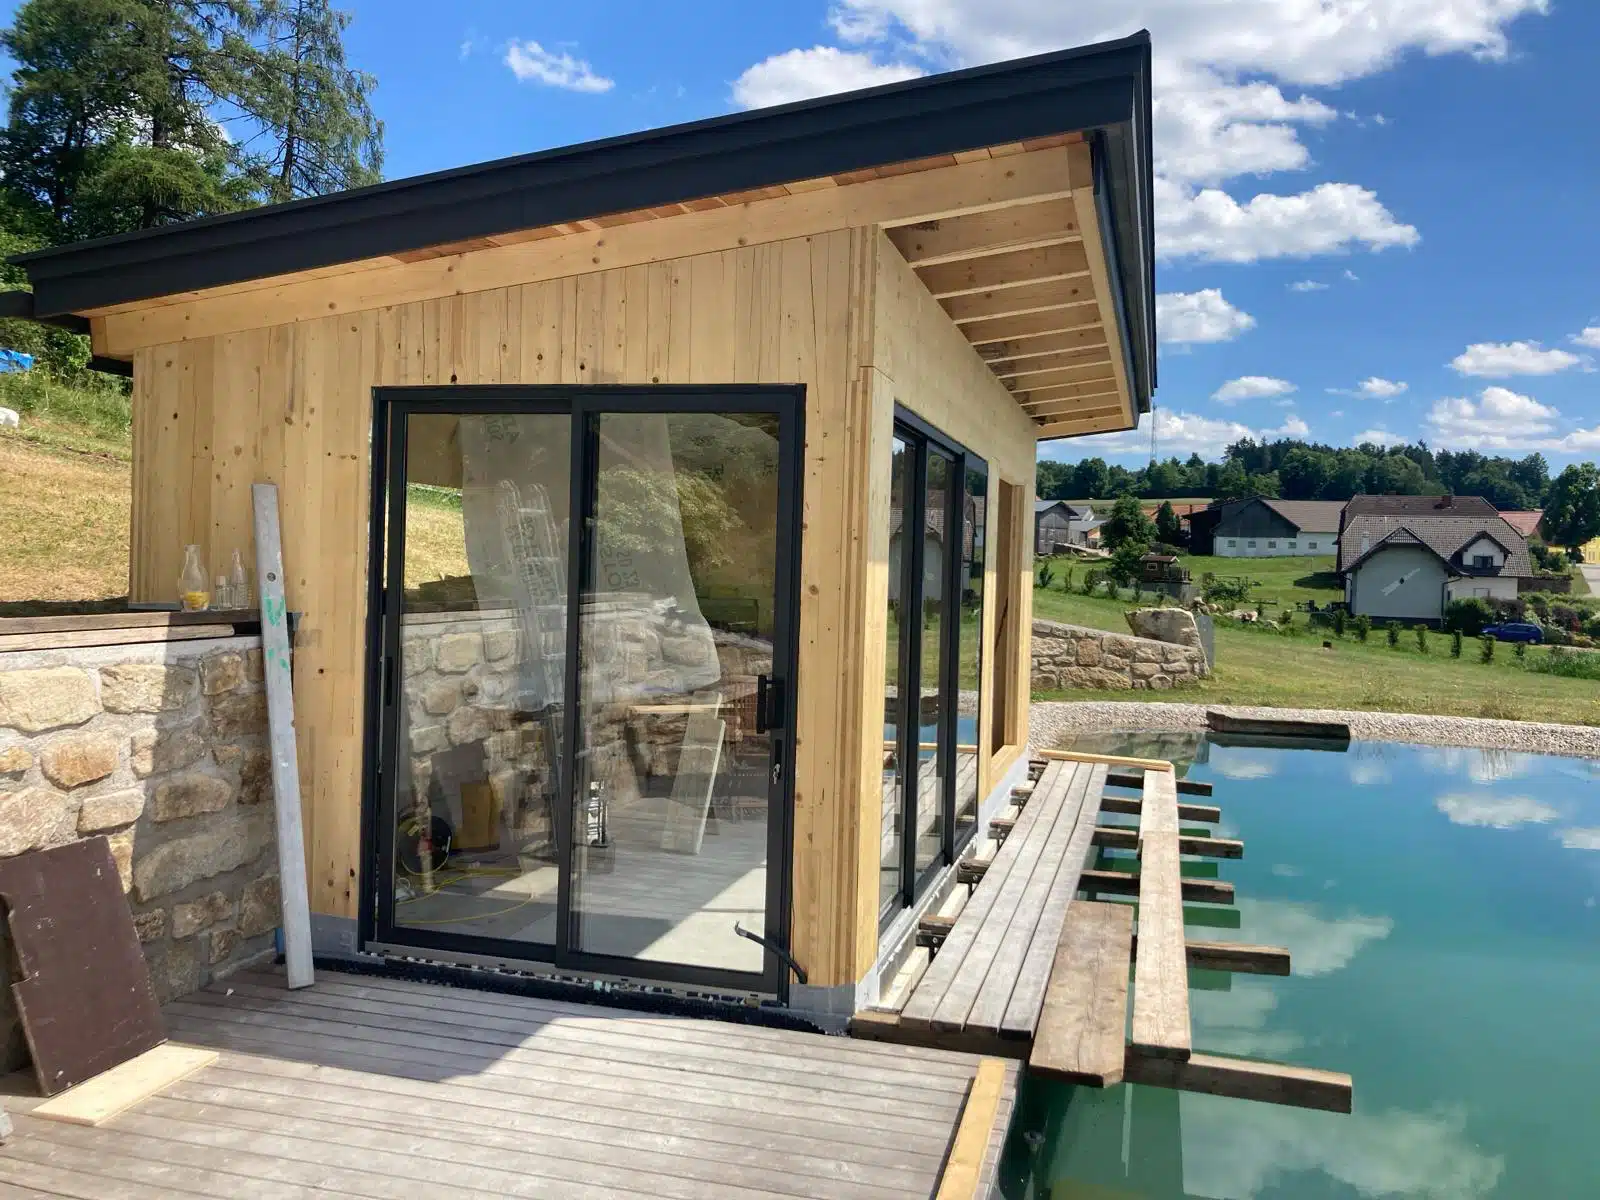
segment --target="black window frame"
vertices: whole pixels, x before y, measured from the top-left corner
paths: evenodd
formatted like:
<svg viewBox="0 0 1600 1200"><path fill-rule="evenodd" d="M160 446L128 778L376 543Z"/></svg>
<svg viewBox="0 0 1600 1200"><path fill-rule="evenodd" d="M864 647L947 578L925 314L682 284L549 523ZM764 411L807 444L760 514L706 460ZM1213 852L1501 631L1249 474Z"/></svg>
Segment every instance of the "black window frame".
<svg viewBox="0 0 1600 1200"><path fill-rule="evenodd" d="M987 490L991 477L988 461L909 410L896 405L893 433L912 453L906 480L901 524L899 645L888 649L898 656L896 744L901 810L901 855L897 903L880 906L880 932L891 924L901 911L914 905L972 841L981 822L975 821L958 840L956 833L956 770L960 683L960 611L962 554L950 552L952 530L964 537L966 481L969 470L984 475ZM938 683L943 702L939 718L939 777L943 782L940 854L919 873L916 867L916 836L920 773L916 768L920 737L920 712L912 714L908 700L915 697L920 708L922 660L921 592L925 577L925 545L927 460L931 449L952 461L951 479L946 498L943 583L945 600L954 600L941 623L943 677ZM918 620L907 620L914 599ZM982 729L978 733L978 753L982 753ZM982 685L980 656L980 718Z"/></svg>

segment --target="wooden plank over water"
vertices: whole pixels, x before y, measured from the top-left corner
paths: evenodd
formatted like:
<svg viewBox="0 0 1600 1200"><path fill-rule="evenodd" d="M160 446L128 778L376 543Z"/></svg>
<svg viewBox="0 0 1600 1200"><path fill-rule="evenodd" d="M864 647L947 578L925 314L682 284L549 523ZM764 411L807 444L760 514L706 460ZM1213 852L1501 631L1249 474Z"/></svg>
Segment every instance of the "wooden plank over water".
<svg viewBox="0 0 1600 1200"><path fill-rule="evenodd" d="M1144 779L1143 806L1140 822L1139 939L1135 955L1131 1046L1142 1054L1183 1060L1191 1056L1191 1035L1182 897L1176 790L1172 773L1147 772Z"/></svg>
<svg viewBox="0 0 1600 1200"><path fill-rule="evenodd" d="M1244 843L1239 840L1180 834L1180 853L1190 856L1235 859L1242 858ZM1133 850L1138 849L1139 835L1137 829L1117 826L1099 826L1094 831L1093 837L1094 845L1110 849Z"/></svg>
<svg viewBox="0 0 1600 1200"><path fill-rule="evenodd" d="M1221 809L1217 806L1188 803L1178 803L1178 813L1180 820L1211 824L1215 824L1221 821ZM1142 810L1142 800L1136 798L1107 796L1102 799L1101 808L1103 812L1138 816Z"/></svg>
<svg viewBox="0 0 1600 1200"><path fill-rule="evenodd" d="M1107 786L1140 790L1142 786L1142 777L1139 773L1114 771L1107 776ZM1209 796L1213 794L1214 786L1212 782L1178 778L1176 784L1179 793L1202 796Z"/></svg>
<svg viewBox="0 0 1600 1200"><path fill-rule="evenodd" d="M1015 1067L984 1067L972 1056L750 1026L321 971L313 989L287 992L279 972L247 972L168 1007L167 1018L187 1042L221 1051L218 1061L95 1128L26 1116L29 1101L8 1096L18 1132L0 1150L0 1194L152 1199L178 1195L262 1200L337 1195L428 1200L441 1196L674 1197L685 1200L926 1198L962 1181L991 1179L1016 1089Z"/></svg>
<svg viewBox="0 0 1600 1200"><path fill-rule="evenodd" d="M1101 1087L1121 1082L1124 1071L1129 974L1133 935L1133 911L1131 906L1080 901L1069 907L1029 1059L1029 1071L1042 1077Z"/></svg>
<svg viewBox="0 0 1600 1200"><path fill-rule="evenodd" d="M1141 1055L1130 1046L1125 1067L1126 1082L1347 1114L1353 1110L1353 1082L1349 1074L1207 1054L1192 1054L1184 1061Z"/></svg>

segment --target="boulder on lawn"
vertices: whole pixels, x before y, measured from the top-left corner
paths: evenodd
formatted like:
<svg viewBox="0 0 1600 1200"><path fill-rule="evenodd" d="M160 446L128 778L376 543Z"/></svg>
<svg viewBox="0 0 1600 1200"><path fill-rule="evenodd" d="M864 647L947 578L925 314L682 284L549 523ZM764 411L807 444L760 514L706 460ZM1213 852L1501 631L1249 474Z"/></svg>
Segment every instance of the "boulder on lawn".
<svg viewBox="0 0 1600 1200"><path fill-rule="evenodd" d="M1131 631L1135 636L1177 645L1203 649L1203 643L1193 613L1186 609L1175 608L1143 608L1126 612L1125 616Z"/></svg>

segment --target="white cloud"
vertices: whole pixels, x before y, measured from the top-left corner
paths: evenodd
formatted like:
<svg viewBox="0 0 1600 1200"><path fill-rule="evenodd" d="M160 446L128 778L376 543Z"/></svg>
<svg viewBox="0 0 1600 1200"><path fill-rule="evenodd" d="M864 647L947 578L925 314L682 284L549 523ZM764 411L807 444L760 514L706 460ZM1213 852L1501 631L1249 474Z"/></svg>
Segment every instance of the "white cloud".
<svg viewBox="0 0 1600 1200"><path fill-rule="evenodd" d="M1571 368L1583 361L1580 356L1558 349L1544 349L1538 342L1517 341L1508 343L1474 343L1449 363L1460 374L1471 376L1502 377L1521 375L1549 375Z"/></svg>
<svg viewBox="0 0 1600 1200"><path fill-rule="evenodd" d="M1288 290L1298 293L1308 293L1329 289L1329 284L1308 279L1292 282L1287 285Z"/></svg>
<svg viewBox="0 0 1600 1200"><path fill-rule="evenodd" d="M1363 380L1354 389L1340 388L1326 388L1328 394L1348 396L1365 399L1379 399L1389 402L1408 391L1409 384L1399 381L1392 381L1376 376Z"/></svg>
<svg viewBox="0 0 1600 1200"><path fill-rule="evenodd" d="M1600 851L1600 828L1570 828L1560 832L1561 840L1563 847L1573 849Z"/></svg>
<svg viewBox="0 0 1600 1200"><path fill-rule="evenodd" d="M1359 282L1359 276L1351 269L1347 268L1342 272L1344 280L1351 282Z"/></svg>
<svg viewBox="0 0 1600 1200"><path fill-rule="evenodd" d="M538 41L513 41L508 46L504 61L519 81L536 83L581 93L596 94L611 91L615 81L596 74L588 62L565 52L557 53L545 49Z"/></svg>
<svg viewBox="0 0 1600 1200"><path fill-rule="evenodd" d="M1536 450L1575 454L1600 451L1600 426L1557 433L1560 411L1502 386L1485 387L1477 401L1462 396L1437 400L1425 419L1431 437L1439 447L1449 449L1511 450Z"/></svg>
<svg viewBox="0 0 1600 1200"><path fill-rule="evenodd" d="M1600 350L1600 325L1592 325L1587 327L1579 333L1571 336L1571 341L1578 345L1591 349Z"/></svg>
<svg viewBox="0 0 1600 1200"><path fill-rule="evenodd" d="M1350 183L1324 183L1297 195L1260 194L1242 204L1227 193L1212 187L1190 194L1177 185L1158 178L1155 188L1158 253L1162 258L1244 263L1274 258L1302 258L1348 252L1359 247L1377 251L1393 246L1411 247L1421 240L1417 228L1397 221L1370 190Z"/></svg>
<svg viewBox="0 0 1600 1200"><path fill-rule="evenodd" d="M1492 828L1504 830L1515 828L1524 824L1544 824L1556 819L1561 815L1556 809L1532 797L1522 796L1496 796L1491 794L1454 793L1441 796L1436 800L1436 808L1457 825Z"/></svg>
<svg viewBox="0 0 1600 1200"><path fill-rule="evenodd" d="M1405 445L1410 440L1405 437L1380 428L1363 430L1353 438L1351 444L1356 446L1368 444L1387 447Z"/></svg>
<svg viewBox="0 0 1600 1200"><path fill-rule="evenodd" d="M1255 758L1230 752L1225 755L1214 755L1212 763L1213 770L1225 778L1236 780L1250 780L1268 778L1275 774L1275 765L1265 758Z"/></svg>
<svg viewBox="0 0 1600 1200"><path fill-rule="evenodd" d="M1293 415L1287 416L1282 427L1271 429L1254 428L1238 421L1218 419L1194 414L1157 409L1149 415L1149 420L1157 422L1157 437L1161 455L1176 454L1184 457L1191 452L1213 457L1220 455L1226 446L1243 438L1259 441L1272 439L1306 437L1310 431L1304 421ZM1072 451L1083 456L1148 453L1150 442L1150 428L1146 425L1136 430L1086 436L1072 439Z"/></svg>
<svg viewBox="0 0 1600 1200"><path fill-rule="evenodd" d="M1163 293L1156 296L1156 316L1159 336L1162 343L1179 344L1219 343L1233 340L1256 325L1255 318L1230 304L1219 289L1205 289L1194 293Z"/></svg>
<svg viewBox="0 0 1600 1200"><path fill-rule="evenodd" d="M1222 404L1231 405L1246 399L1265 399L1287 395L1297 390L1296 386L1288 381L1271 377L1259 376L1243 376L1226 382L1213 394L1212 399Z"/></svg>
<svg viewBox="0 0 1600 1200"><path fill-rule="evenodd" d="M901 62L878 62L870 54L844 51L834 47L815 46L810 49L796 49L772 56L744 71L732 85L733 102L746 109L765 107L915 78L925 73L921 67Z"/></svg>

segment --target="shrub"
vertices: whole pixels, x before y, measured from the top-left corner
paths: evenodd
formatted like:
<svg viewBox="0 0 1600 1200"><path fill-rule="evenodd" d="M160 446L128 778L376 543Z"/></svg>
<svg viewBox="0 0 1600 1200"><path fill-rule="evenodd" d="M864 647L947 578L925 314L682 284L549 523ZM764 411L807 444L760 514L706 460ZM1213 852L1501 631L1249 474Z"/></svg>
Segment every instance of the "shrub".
<svg viewBox="0 0 1600 1200"><path fill-rule="evenodd" d="M1074 590L1073 585L1074 570L1069 567L1063 571L1062 582L1062 591L1070 593Z"/></svg>
<svg viewBox="0 0 1600 1200"><path fill-rule="evenodd" d="M1528 606L1535 614L1541 623L1547 622L1549 613L1550 599L1548 595L1541 593L1531 593L1523 598Z"/></svg>
<svg viewBox="0 0 1600 1200"><path fill-rule="evenodd" d="M1293 609L1285 608L1280 614L1277 620L1281 626L1288 627L1292 625L1293 619Z"/></svg>
<svg viewBox="0 0 1600 1200"><path fill-rule="evenodd" d="M1514 647L1514 657L1520 662L1526 659L1527 655L1527 643L1523 642L1517 642Z"/></svg>
<svg viewBox="0 0 1600 1200"><path fill-rule="evenodd" d="M1399 643L1402 626L1398 621L1391 620L1386 625L1386 634L1387 642L1390 648L1397 648Z"/></svg>
<svg viewBox="0 0 1600 1200"><path fill-rule="evenodd" d="M1552 603L1549 608L1549 623L1560 627L1570 633L1578 632L1582 624L1582 617L1577 609L1567 603Z"/></svg>
<svg viewBox="0 0 1600 1200"><path fill-rule="evenodd" d="M1333 615L1333 625L1335 634L1340 638L1344 637L1346 632L1347 618L1347 613L1345 609L1341 607L1334 610Z"/></svg>
<svg viewBox="0 0 1600 1200"><path fill-rule="evenodd" d="M1209 603L1230 608L1239 606L1247 598L1249 590L1249 582L1241 578L1218 578L1213 575L1207 579L1203 586L1203 598Z"/></svg>
<svg viewBox="0 0 1600 1200"><path fill-rule="evenodd" d="M1480 661L1485 664L1491 663L1493 659L1496 641L1492 636L1481 636L1479 640L1480 644Z"/></svg>
<svg viewBox="0 0 1600 1200"><path fill-rule="evenodd" d="M1151 543L1149 550L1152 553L1177 557L1183 553L1183 548L1169 542L1157 540Z"/></svg>
<svg viewBox="0 0 1600 1200"><path fill-rule="evenodd" d="M1451 648L1450 652L1452 657L1458 659L1462 657L1463 639L1463 635L1460 629L1451 631Z"/></svg>
<svg viewBox="0 0 1600 1200"><path fill-rule="evenodd" d="M1526 668L1533 672L1571 678L1600 681L1600 654L1590 653L1571 653L1554 646L1548 653L1531 657L1525 663Z"/></svg>
<svg viewBox="0 0 1600 1200"><path fill-rule="evenodd" d="M1488 599L1489 606L1495 620L1502 621L1522 621L1526 619L1527 609L1527 604L1521 597L1510 599Z"/></svg>
<svg viewBox="0 0 1600 1200"><path fill-rule="evenodd" d="M1445 610L1444 620L1447 630L1458 630L1467 636L1478 636L1484 627L1492 622L1494 614L1486 600L1480 597L1464 597L1450 601Z"/></svg>
<svg viewBox="0 0 1600 1200"><path fill-rule="evenodd" d="M1355 617L1354 626L1357 639L1364 643L1368 640L1371 629L1371 618L1364 613Z"/></svg>
<svg viewBox="0 0 1600 1200"><path fill-rule="evenodd" d="M1584 634L1592 638L1600 638L1600 613L1589 617L1585 622L1583 626L1583 630Z"/></svg>
<svg viewBox="0 0 1600 1200"><path fill-rule="evenodd" d="M1552 623L1544 629L1544 641L1546 645L1557 646L1569 645L1572 641L1572 635L1562 626Z"/></svg>
<svg viewBox="0 0 1600 1200"><path fill-rule="evenodd" d="M1428 653L1428 631L1426 626L1419 624L1414 627L1414 633L1417 645L1418 651L1424 654Z"/></svg>
<svg viewBox="0 0 1600 1200"><path fill-rule="evenodd" d="M1097 568L1090 568L1084 573L1080 589L1083 596L1091 596L1097 589L1101 575Z"/></svg>
<svg viewBox="0 0 1600 1200"><path fill-rule="evenodd" d="M1041 589L1048 589L1054 581L1055 576L1050 563L1046 562L1040 567L1037 578L1037 586Z"/></svg>

